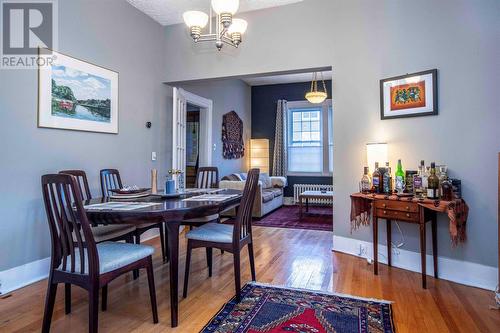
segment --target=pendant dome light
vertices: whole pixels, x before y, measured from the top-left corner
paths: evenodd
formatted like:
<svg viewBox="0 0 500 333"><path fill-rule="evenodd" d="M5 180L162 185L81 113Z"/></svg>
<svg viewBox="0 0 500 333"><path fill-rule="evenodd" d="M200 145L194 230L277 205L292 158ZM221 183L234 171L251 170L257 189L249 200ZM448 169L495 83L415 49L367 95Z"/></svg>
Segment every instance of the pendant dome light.
<svg viewBox="0 0 500 333"><path fill-rule="evenodd" d="M310 91L306 93L305 97L310 103L315 104L319 104L323 102L324 102L327 97L327 92L325 83L323 78L323 74L320 72L321 79L323 87L323 91L319 91L318 88L318 75L315 71L315 73L313 73L313 78L311 82L311 89Z"/></svg>

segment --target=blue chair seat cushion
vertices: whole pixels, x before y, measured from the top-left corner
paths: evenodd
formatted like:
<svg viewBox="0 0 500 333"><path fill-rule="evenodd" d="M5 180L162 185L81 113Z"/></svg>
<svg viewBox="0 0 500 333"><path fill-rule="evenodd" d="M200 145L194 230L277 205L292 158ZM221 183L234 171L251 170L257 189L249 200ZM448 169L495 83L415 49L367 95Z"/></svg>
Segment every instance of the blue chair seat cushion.
<svg viewBox="0 0 500 333"><path fill-rule="evenodd" d="M151 246L117 242L104 242L96 245L99 258L99 273L102 274L119 269L149 256L154 253L154 248ZM75 272L80 274L80 260L79 249L76 249L75 254ZM88 265L88 256L86 248L85 251L85 270L84 274L89 274ZM67 260L66 271L71 271L71 256L68 256ZM62 271L62 265L58 268Z"/></svg>
<svg viewBox="0 0 500 333"><path fill-rule="evenodd" d="M233 239L233 226L217 223L208 223L203 225L188 232L186 236L188 239L204 241L222 243L232 243Z"/></svg>

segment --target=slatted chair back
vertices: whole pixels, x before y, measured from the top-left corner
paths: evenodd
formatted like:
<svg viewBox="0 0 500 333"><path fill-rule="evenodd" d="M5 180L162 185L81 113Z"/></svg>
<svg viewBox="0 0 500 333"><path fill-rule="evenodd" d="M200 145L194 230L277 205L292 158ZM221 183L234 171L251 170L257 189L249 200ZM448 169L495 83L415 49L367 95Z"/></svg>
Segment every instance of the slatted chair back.
<svg viewBox="0 0 500 333"><path fill-rule="evenodd" d="M67 174L72 175L76 178L78 187L80 191L83 200L88 200L92 199L92 197L89 186L87 177L85 171L81 170L64 170L59 172L59 174Z"/></svg>
<svg viewBox="0 0 500 333"><path fill-rule="evenodd" d="M102 197L108 197L112 195L111 190L124 188L123 187L119 171L115 169L104 169L100 171L100 178Z"/></svg>
<svg viewBox="0 0 500 333"><path fill-rule="evenodd" d="M196 185L195 183L196 188L206 189L207 188L218 188L219 184L219 177L218 168L216 167L199 167L197 172L196 181Z"/></svg>
<svg viewBox="0 0 500 333"><path fill-rule="evenodd" d="M251 237L252 231L251 227L252 215L252 211L258 186L259 176L259 169L251 169L248 173L242 197L236 218L234 226L233 235L233 242L238 243L248 237Z"/></svg>
<svg viewBox="0 0 500 333"><path fill-rule="evenodd" d="M52 270L58 269L66 272L89 275L93 278L98 277L99 267L98 256L95 242L83 205L81 194L74 176L67 174L53 174L42 176L42 188L45 208L47 215L51 237L52 248L51 265Z"/></svg>

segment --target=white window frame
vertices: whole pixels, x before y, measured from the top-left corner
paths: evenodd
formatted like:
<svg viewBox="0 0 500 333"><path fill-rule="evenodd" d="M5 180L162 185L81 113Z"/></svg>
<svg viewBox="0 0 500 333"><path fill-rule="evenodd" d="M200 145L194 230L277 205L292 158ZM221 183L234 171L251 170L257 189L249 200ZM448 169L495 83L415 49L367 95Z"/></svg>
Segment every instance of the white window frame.
<svg viewBox="0 0 500 333"><path fill-rule="evenodd" d="M289 123L290 117L293 109L316 108L321 105L321 122L322 129L321 131L322 135L323 161L323 167L321 172L310 172L288 171L286 176L308 176L323 177L333 176L333 172L329 172L329 143L328 120L329 122L328 112L329 108L332 108L332 120L333 118L333 112L332 101L331 99L327 99L320 105L311 103L306 100L300 101L291 101L287 102L287 119ZM287 151L288 149L288 142L289 138L287 136Z"/></svg>

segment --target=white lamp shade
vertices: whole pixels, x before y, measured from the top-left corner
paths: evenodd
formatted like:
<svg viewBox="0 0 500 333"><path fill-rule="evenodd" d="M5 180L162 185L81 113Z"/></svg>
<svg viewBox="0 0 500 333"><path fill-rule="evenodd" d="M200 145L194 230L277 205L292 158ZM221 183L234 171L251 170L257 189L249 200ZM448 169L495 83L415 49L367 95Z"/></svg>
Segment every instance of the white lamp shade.
<svg viewBox="0 0 500 333"><path fill-rule="evenodd" d="M218 14L227 13L231 14L232 15L236 13L239 7L239 0L212 0L211 2L213 10Z"/></svg>
<svg viewBox="0 0 500 333"><path fill-rule="evenodd" d="M306 92L305 98L311 103L315 104L319 104L323 102L327 98L327 94L326 92L318 91L312 91L307 93Z"/></svg>
<svg viewBox="0 0 500 333"><path fill-rule="evenodd" d="M183 17L184 21L189 28L194 27L198 27L203 28L207 25L209 17L206 13L199 11L188 11L183 14Z"/></svg>
<svg viewBox="0 0 500 333"><path fill-rule="evenodd" d="M261 173L269 173L269 139L252 139L250 145L250 168L259 168Z"/></svg>
<svg viewBox="0 0 500 333"><path fill-rule="evenodd" d="M228 32L229 34L236 33L244 34L247 29L248 24L246 20L236 18L232 20L232 23L228 29Z"/></svg>
<svg viewBox="0 0 500 333"><path fill-rule="evenodd" d="M370 143L366 145L367 151L367 160L368 166L372 172L373 171L374 171L375 162L379 163L380 167L381 167L385 166L383 164L388 161L388 147L387 143Z"/></svg>

